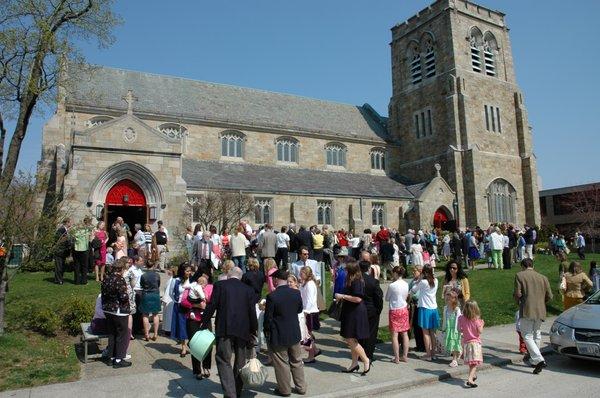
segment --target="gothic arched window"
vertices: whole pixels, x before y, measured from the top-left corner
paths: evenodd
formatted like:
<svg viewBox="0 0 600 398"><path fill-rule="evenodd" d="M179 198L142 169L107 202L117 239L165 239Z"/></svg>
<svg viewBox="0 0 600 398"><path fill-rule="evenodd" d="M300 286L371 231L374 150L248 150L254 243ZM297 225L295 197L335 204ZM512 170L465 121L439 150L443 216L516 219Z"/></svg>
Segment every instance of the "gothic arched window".
<svg viewBox="0 0 600 398"><path fill-rule="evenodd" d="M470 31L469 36L470 48L472 68L475 72L481 73L482 69L481 52L481 48L483 41L483 36L481 32L477 27L473 27Z"/></svg>
<svg viewBox="0 0 600 398"><path fill-rule="evenodd" d="M337 143L331 143L326 145L325 149L326 153L326 161L327 165L332 166L337 166L346 167L346 155L347 149L343 144Z"/></svg>
<svg viewBox="0 0 600 398"><path fill-rule="evenodd" d="M370 154L371 160L371 169L376 170L385 170L385 153L384 149L380 148L376 148L372 149Z"/></svg>
<svg viewBox="0 0 600 398"><path fill-rule="evenodd" d="M421 44L423 48L425 48L424 60L425 70L425 78L429 78L435 76L436 72L434 41L433 36L427 32L421 39Z"/></svg>
<svg viewBox="0 0 600 398"><path fill-rule="evenodd" d="M277 152L277 161L283 162L298 163L298 154L299 144L297 140L293 138L287 137L277 138L276 144Z"/></svg>
<svg viewBox="0 0 600 398"><path fill-rule="evenodd" d="M221 134L222 156L227 157L232 157L243 158L243 148L245 137L242 133L235 131L226 131Z"/></svg>
<svg viewBox="0 0 600 398"><path fill-rule="evenodd" d="M516 217L515 208L516 210L516 192L514 188L510 183L503 179L495 179L488 187L486 192L488 201L488 205L489 221L492 223L504 222L515 223Z"/></svg>
<svg viewBox="0 0 600 398"><path fill-rule="evenodd" d="M416 84L421 82L423 78L422 73L421 56L421 52L418 43L414 42L410 45L408 53L409 55L408 59L409 61L409 74L412 84Z"/></svg>
<svg viewBox="0 0 600 398"><path fill-rule="evenodd" d="M186 130L186 128L179 124L175 123L166 123L159 126L158 129L162 133L168 138L177 139L181 139Z"/></svg>
<svg viewBox="0 0 600 398"><path fill-rule="evenodd" d="M255 222L258 224L266 224L272 222L272 199L268 198L255 198Z"/></svg>
<svg viewBox="0 0 600 398"><path fill-rule="evenodd" d="M498 48L496 39L490 32L486 32L483 38L483 45L484 61L485 73L490 76L496 76L495 55Z"/></svg>

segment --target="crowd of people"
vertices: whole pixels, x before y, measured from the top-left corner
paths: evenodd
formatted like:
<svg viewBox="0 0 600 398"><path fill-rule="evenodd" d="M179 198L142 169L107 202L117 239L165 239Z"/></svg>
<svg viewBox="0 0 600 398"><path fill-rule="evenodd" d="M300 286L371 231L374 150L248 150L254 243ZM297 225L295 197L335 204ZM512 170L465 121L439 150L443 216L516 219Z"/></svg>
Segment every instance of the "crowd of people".
<svg viewBox="0 0 600 398"><path fill-rule="evenodd" d="M367 376L372 367L379 323L385 300L389 303L388 323L392 337L393 363L408 362L409 332L416 339L415 351L426 353L420 358L430 362L443 352L451 357L449 367L458 367L460 357L469 368L467 387L476 387L476 370L483 360L481 335L484 325L479 307L472 296L467 271L474 268L474 262L485 256L490 268L506 269L519 260L523 270L516 274L514 295L519 307L516 317L521 350L538 374L546 365L540 351L540 325L546 315L545 303L553 297L547 278L533 270L534 245L537 239L537 229L526 227L522 231L505 224L454 232L409 230L404 235L383 226L375 233L367 229L359 236L344 230L333 231L329 226L284 226L277 233L269 223L254 231L247 221L242 221L231 234L225 228L219 234L216 227L188 229L184 239L188 260L175 267L166 267L168 233L161 222L156 232L136 225L133 232L119 216L108 234L100 221L94 229L87 218L79 227L72 227L68 219L57 229L57 241L73 243L76 283L93 255L97 280L102 282L92 327L97 332L106 332L111 336L105 356L115 368L130 366L129 343L138 332L145 341L156 340L159 333L159 313L162 313L162 330L179 344L181 358L190 354L188 342L198 330L214 328L216 339L216 364L225 396L239 396L242 388L241 369L249 358L263 352L275 371L278 395L303 394L308 389L303 366L315 363L321 354L315 332L320 329L320 313L327 309L320 285L325 282L324 272L330 272L335 306L339 307L340 334L350 349L350 363L340 371ZM568 264L564 258L559 269L565 309L582 301L586 293L598 288L598 275L594 261L588 278L577 262ZM193 375L200 380L210 376L213 356L211 352L204 358L191 357ZM439 286L435 272L441 261L445 261L443 285ZM159 270L166 270L169 278L161 298ZM559 244L555 253L561 261L565 254ZM391 281L384 296L380 282ZM438 305L437 292L442 289L443 304ZM59 272L60 257L57 261L57 284Z"/></svg>

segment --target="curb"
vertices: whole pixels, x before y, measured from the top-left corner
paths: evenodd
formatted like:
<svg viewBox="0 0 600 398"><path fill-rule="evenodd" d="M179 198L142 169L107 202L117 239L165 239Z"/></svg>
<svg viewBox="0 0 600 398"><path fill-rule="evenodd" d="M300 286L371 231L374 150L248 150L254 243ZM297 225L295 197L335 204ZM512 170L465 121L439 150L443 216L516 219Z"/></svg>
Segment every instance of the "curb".
<svg viewBox="0 0 600 398"><path fill-rule="evenodd" d="M331 393L327 393L314 396L314 398L343 398L350 397L355 398L371 396L378 394L382 394L392 392L400 392L402 390L428 384L453 378L457 378L468 374L468 368L451 371L447 371L440 375L427 377L412 381L392 381L363 386L357 388L344 390ZM511 364L516 364L523 363L521 356L516 359L500 359L490 363L484 363L478 368L478 372L487 370L498 367L502 367ZM555 353L551 347L547 346L541 349L542 354L546 356L551 355Z"/></svg>

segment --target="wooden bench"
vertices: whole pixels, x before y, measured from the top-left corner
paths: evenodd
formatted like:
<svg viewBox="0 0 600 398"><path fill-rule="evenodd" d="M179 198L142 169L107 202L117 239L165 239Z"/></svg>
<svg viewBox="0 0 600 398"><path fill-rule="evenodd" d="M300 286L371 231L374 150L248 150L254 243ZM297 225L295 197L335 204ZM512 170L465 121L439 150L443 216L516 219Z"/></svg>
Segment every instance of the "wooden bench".
<svg viewBox="0 0 600 398"><path fill-rule="evenodd" d="M102 357L102 353L94 354L89 354L88 348L88 344L93 342L97 342L101 339L110 337L107 335L98 335L94 334L91 330L91 323L81 323L82 334L81 341L84 346L84 363L88 363L90 359L96 359Z"/></svg>

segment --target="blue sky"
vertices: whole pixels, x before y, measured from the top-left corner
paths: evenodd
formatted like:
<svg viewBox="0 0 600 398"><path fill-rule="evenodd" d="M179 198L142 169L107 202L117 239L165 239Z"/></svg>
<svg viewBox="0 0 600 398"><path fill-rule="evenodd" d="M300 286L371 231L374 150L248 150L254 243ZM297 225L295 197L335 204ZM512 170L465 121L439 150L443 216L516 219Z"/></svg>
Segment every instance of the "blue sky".
<svg viewBox="0 0 600 398"><path fill-rule="evenodd" d="M381 114L386 114L391 88L390 51L391 28L430 4L433 0L379 0L375 1L321 0L284 1L278 0L195 1L189 0L121 0L115 6L126 22L115 31L117 42L104 51L86 43L81 48L90 62L104 65L262 89L354 104L370 103ZM567 3L563 0L484 0L479 4L506 12L514 55L517 79L524 93L534 136L534 147L544 188L552 188L600 180L597 156L600 149L600 125L598 121L600 78L598 73L600 25L597 21L600 10L600 0L582 0ZM52 112L53 108L34 118L23 148L19 165L23 170L34 170L40 155L42 125Z"/></svg>

